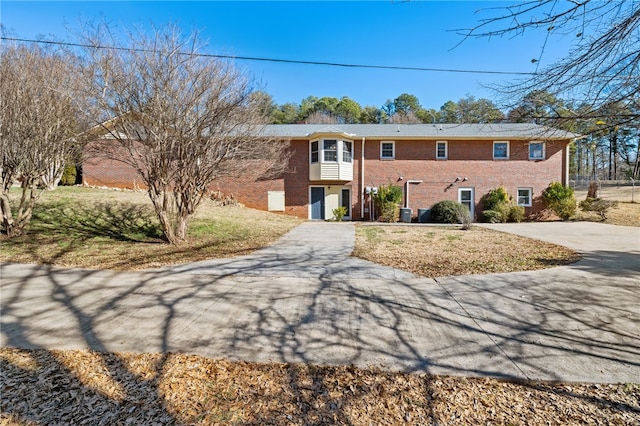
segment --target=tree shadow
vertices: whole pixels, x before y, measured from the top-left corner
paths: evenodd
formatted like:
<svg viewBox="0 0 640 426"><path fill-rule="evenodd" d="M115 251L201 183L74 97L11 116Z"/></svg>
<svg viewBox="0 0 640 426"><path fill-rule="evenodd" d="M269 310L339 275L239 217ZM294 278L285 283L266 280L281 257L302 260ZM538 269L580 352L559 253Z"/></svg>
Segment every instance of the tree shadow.
<svg viewBox="0 0 640 426"><path fill-rule="evenodd" d="M637 282L630 276L616 279L592 266L589 259L574 265L527 273L455 277L432 280L344 256L351 248L307 242L303 224L287 247L276 244L251 255L133 273L63 269L36 265L1 265L2 283L1 345L19 348L41 348L37 355L55 367L56 377L64 376L76 389L86 387L47 350L53 348L82 348L97 351L110 375L125 388L141 388L153 395L150 405L135 406L141 416L157 414L169 423L182 421L179 413L169 413L155 382L138 376L110 353L127 352L161 353L183 352L215 358L261 362L283 362L291 364L286 391L301 403L290 423L306 424L353 423L349 413L331 396L335 386L325 380L328 370L313 370L313 365L379 367L386 370L491 377L514 380L544 379L562 380L576 372L569 367L578 363L586 381L598 380L600 368L608 371L606 376L628 381L640 373L640 344ZM8 404L24 396L3 388L3 410L22 419L49 424L53 414L44 408ZM3 363L3 373L20 380L29 371ZM105 401L117 416L125 415L120 402ZM591 268L597 284L580 280L585 268ZM134 392L124 405L132 408L138 398ZM303 374L293 366L302 363L312 370ZM165 360L156 367L160 381ZM269 413L254 421L269 423ZM424 389L429 389L431 376L426 375ZM315 408L321 399L324 412ZM600 405L602 399L587 402Z"/></svg>
<svg viewBox="0 0 640 426"><path fill-rule="evenodd" d="M55 203L48 203L34 210L32 224L28 232L50 235L63 234L69 238L86 239L97 237L109 238L118 241L143 242L158 242L162 237L162 232L152 207L131 203L114 203L102 202L94 203L78 202L71 204L65 201Z"/></svg>

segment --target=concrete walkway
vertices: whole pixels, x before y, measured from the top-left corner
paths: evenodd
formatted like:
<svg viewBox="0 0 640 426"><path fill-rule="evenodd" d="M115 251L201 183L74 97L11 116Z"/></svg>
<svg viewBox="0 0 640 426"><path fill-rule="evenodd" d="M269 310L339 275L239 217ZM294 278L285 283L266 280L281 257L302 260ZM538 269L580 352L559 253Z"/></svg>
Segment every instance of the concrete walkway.
<svg viewBox="0 0 640 426"><path fill-rule="evenodd" d="M572 224L535 224L501 225L498 229L579 244L587 231L594 239L578 248L585 258L574 265L532 272L424 279L411 274L349 257L354 243L354 224L307 222L298 227L274 245L248 256L195 263L139 273L51 268L47 266L4 264L0 270L1 287L0 345L30 348L89 348L100 351L181 352L243 360L369 365L396 370L495 377L602 382L637 382L640 374L640 229L587 224L571 229ZM612 244L596 245L606 239Z"/></svg>

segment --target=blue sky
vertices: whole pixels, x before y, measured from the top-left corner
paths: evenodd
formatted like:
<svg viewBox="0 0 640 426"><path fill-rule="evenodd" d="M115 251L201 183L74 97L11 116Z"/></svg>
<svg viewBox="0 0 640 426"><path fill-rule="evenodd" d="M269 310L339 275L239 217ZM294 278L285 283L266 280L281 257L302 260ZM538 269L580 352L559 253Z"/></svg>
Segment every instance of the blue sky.
<svg viewBox="0 0 640 426"><path fill-rule="evenodd" d="M146 28L171 22L177 23L187 32L198 28L209 42L208 53L254 57L357 64L447 69L519 72L532 72L537 69L530 59L539 58L545 33L532 33L510 38L470 39L456 47L463 38L453 30L472 27L481 19L493 16L499 12L490 9L515 3L511 1L357 1L353 2L333 1L314 2L304 1L238 1L234 2L212 1L185 2L155 1L16 2L3 0L0 4L0 20L13 37L32 38L40 36L75 41L71 31L79 29L83 20L98 20L104 18L123 31L132 26ZM251 74L278 103L299 102L308 95L337 97L348 96L363 105L379 106L403 93L416 94L424 107L437 109L448 100L457 100L468 95L498 100L498 96L483 86L512 81L518 76L462 73L366 69L237 60L236 65ZM540 62L542 66L566 55L570 40L559 37L548 43Z"/></svg>

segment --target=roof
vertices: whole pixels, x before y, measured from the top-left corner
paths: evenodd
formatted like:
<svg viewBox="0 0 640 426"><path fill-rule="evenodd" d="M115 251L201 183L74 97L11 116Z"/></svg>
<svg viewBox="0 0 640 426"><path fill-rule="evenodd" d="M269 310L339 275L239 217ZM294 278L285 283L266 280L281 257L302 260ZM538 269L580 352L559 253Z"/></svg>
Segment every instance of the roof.
<svg viewBox="0 0 640 426"><path fill-rule="evenodd" d="M307 139L319 134L339 134L352 138L378 138L401 139L413 138L472 139L548 139L563 140L579 138L580 135L562 130L529 123L502 123L480 124L437 124L294 124L268 125L263 128L263 135L269 137L281 137L295 139Z"/></svg>

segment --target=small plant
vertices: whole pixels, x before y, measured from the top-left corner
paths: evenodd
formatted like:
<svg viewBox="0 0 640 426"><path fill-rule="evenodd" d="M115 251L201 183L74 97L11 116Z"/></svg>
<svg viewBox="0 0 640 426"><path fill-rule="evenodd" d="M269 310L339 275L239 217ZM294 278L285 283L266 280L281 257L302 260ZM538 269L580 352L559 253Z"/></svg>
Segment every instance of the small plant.
<svg viewBox="0 0 640 426"><path fill-rule="evenodd" d="M567 220L575 216L577 209L577 202L574 196L574 191L572 187L565 186L558 182L552 182L547 189L542 192L542 197L545 202L547 207L551 210L563 220Z"/></svg>
<svg viewBox="0 0 640 426"><path fill-rule="evenodd" d="M437 223L451 223L449 224L461 223L460 216L463 210L464 209L469 217L470 222L470 215L467 207L458 202L451 200L443 200L433 205L431 209L431 216L433 221Z"/></svg>
<svg viewBox="0 0 640 426"><path fill-rule="evenodd" d="M373 200L380 213L379 220L383 222L397 222L399 215L399 203L401 202L403 194L401 187L394 186L390 183L387 185L381 185L378 189L378 193L373 195Z"/></svg>
<svg viewBox="0 0 640 426"><path fill-rule="evenodd" d="M582 210L588 212L595 212L601 217L602 221L606 221L609 210L617 206L617 201L612 201L604 200L600 198L591 198L587 197L585 200L581 201L579 205Z"/></svg>
<svg viewBox="0 0 640 426"><path fill-rule="evenodd" d="M470 212L467 206L460 204L460 205L457 212L458 222L462 224L462 229L464 230L468 230L471 228L472 224L472 220Z"/></svg>
<svg viewBox="0 0 640 426"><path fill-rule="evenodd" d="M76 184L76 179L77 173L76 166L72 164L70 165L66 165L63 172L60 182L60 185L71 186Z"/></svg>
<svg viewBox="0 0 640 426"><path fill-rule="evenodd" d="M343 206L338 207L332 210L332 211L334 218L334 220L339 222L342 221L347 212L347 208Z"/></svg>
<svg viewBox="0 0 640 426"><path fill-rule="evenodd" d="M490 223L504 223L513 219L511 212L514 205L513 198L509 196L504 186L500 186L491 190L483 196L482 203L485 208L482 213L483 213L484 220ZM522 211L522 217L524 217L524 208Z"/></svg>

